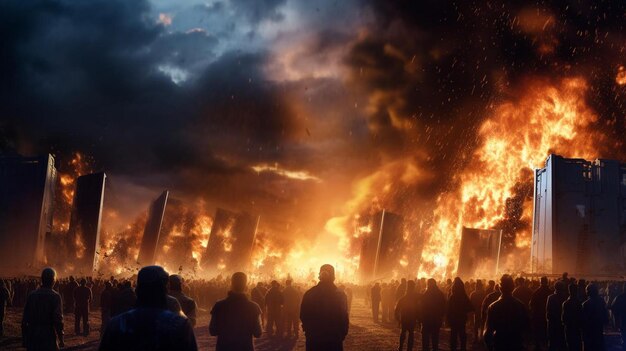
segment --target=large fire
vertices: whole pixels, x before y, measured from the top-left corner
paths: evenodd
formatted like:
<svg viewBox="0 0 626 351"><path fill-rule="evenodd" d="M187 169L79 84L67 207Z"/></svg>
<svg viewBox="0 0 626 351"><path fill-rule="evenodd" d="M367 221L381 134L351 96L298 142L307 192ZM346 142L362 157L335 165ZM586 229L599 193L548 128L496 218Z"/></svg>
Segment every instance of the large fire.
<svg viewBox="0 0 626 351"><path fill-rule="evenodd" d="M409 206L399 209L412 228L403 234L406 242L415 241L417 235L423 245L418 252L411 243L406 252L397 258L397 274L406 274L411 271L419 276L449 277L455 273L462 227L503 229L506 249L502 269L519 271L527 269L531 236L533 170L542 166L550 152L567 157L594 159L599 153L599 146L603 144L603 135L591 127L599 118L586 104L587 82L577 77L554 82L537 78L527 82L509 98L492 104L488 109L488 115L479 127L477 145L451 178L447 190L437 197L432 214L412 213ZM420 163L429 156L418 151L415 155L387 162L375 172L354 184L354 198L346 203L345 215L329 219L322 233L312 240L302 238L290 241L261 231L257 234L251 259L251 276L258 279L289 276L299 279L313 279L320 264L334 263L342 280L355 280L359 261L358 246L363 236L370 235L371 227L359 222L360 213L384 208L384 200L398 195L398 190L416 183L429 181L433 176L424 170ZM173 271L196 277L208 277L209 272L204 271L201 262L206 251L213 220L210 208L202 201L193 202L193 207L175 201L168 204L156 261ZM100 254L100 274L127 274L136 272L141 263L136 260L146 218L144 214L122 231L115 233L105 232ZM75 154L70 164L74 166L71 174L61 174L61 193L64 204L71 204L75 178L89 171L81 154ZM223 251L232 251L233 239L229 231L224 232ZM226 262L219 262L219 273L230 273ZM66 230L67 222L61 221L57 228ZM113 209L104 209L112 218L116 217Z"/></svg>

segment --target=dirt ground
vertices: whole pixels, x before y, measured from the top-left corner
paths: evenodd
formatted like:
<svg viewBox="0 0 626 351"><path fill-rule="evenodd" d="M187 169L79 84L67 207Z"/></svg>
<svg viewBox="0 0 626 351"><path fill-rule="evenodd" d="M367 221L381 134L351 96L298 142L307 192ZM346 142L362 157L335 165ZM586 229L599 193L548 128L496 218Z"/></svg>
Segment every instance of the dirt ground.
<svg viewBox="0 0 626 351"><path fill-rule="evenodd" d="M385 325L373 323L368 309L362 300L355 300L352 308L350 330L344 344L346 351L388 351L397 350L398 342L399 328L392 324ZM65 315L65 334L66 350L98 350L98 338L100 330L100 322L99 311L90 313L90 321L92 332L90 336L86 337L75 335L73 331L74 315ZM0 350L21 350L20 330L21 310L14 308L8 308L5 324L5 338L0 340ZM256 351L305 351L304 338L301 334L298 339L277 339L263 336L255 341ZM201 309L198 320L198 325L195 329L199 350L214 350L215 344L215 338L210 336L208 331L209 315L208 311ZM613 333L606 336L606 340L610 346L609 350L621 350L619 343L619 338L617 334ZM440 338L440 349L449 351L449 331L444 328ZM470 336L467 344L469 350L484 350L483 346L473 344ZM416 333L416 350L421 350L420 334Z"/></svg>

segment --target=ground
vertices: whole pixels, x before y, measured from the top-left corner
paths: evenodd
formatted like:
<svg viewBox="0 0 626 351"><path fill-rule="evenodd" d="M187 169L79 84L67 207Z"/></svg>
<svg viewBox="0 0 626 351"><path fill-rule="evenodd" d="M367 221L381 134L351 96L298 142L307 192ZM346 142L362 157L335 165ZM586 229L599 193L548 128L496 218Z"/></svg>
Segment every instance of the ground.
<svg viewBox="0 0 626 351"><path fill-rule="evenodd" d="M344 344L346 351L376 351L397 350L398 344L399 327L393 325L375 324L371 319L368 309L361 300L355 300L352 311L350 330ZM90 313L90 320L92 331L90 337L76 336L73 331L73 315L65 315L66 350L97 350L100 327L99 311ZM12 350L21 349L20 330L21 310L16 308L8 308L5 325L5 331L6 337L0 341L0 350ZM264 336L255 341L256 351L305 351L303 335L296 339L275 339ZM200 350L214 350L215 344L215 338L210 336L208 330L209 315L207 310L202 310L199 315L198 326L195 330L198 344ZM611 346L608 350L621 350L618 337L614 332L606 336L608 342ZM449 350L449 331L444 329L441 335L440 346L441 350ZM485 350L481 345L473 345L470 337L468 344L468 350ZM421 350L420 334L416 333L416 350Z"/></svg>

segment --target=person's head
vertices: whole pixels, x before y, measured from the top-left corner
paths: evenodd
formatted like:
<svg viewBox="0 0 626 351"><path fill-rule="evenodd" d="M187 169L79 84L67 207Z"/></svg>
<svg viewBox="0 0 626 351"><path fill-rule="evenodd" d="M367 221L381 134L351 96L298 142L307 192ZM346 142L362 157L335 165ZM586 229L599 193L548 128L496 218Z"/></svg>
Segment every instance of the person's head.
<svg viewBox="0 0 626 351"><path fill-rule="evenodd" d="M599 294L598 288L595 284L591 283L587 285L586 290L586 294L590 297L597 297Z"/></svg>
<svg viewBox="0 0 626 351"><path fill-rule="evenodd" d="M285 282L286 286L289 287L292 285L292 281L291 279L287 279Z"/></svg>
<svg viewBox="0 0 626 351"><path fill-rule="evenodd" d="M111 282L107 281L104 285L106 290L108 290L112 288L112 286Z"/></svg>
<svg viewBox="0 0 626 351"><path fill-rule="evenodd" d="M568 287L568 289L570 297L575 297L575 299L578 295L578 287L577 285L572 283Z"/></svg>
<svg viewBox="0 0 626 351"><path fill-rule="evenodd" d="M263 283L261 282L257 282L257 285L255 285L259 288L262 288L263 287Z"/></svg>
<svg viewBox="0 0 626 351"><path fill-rule="evenodd" d="M562 276L562 280L567 280L568 278L568 274L567 272L563 272Z"/></svg>
<svg viewBox="0 0 626 351"><path fill-rule="evenodd" d="M46 288L52 288L55 282L56 278L56 273L54 269L50 267L48 267L43 269L41 276L42 286Z"/></svg>
<svg viewBox="0 0 626 351"><path fill-rule="evenodd" d="M476 283L476 290L483 290L483 284L481 280L477 280Z"/></svg>
<svg viewBox="0 0 626 351"><path fill-rule="evenodd" d="M69 281L71 282L75 282L75 278L71 275L70 274Z"/></svg>
<svg viewBox="0 0 626 351"><path fill-rule="evenodd" d="M177 274L173 274L169 276L169 289L172 291L181 291L182 289L183 278L179 275Z"/></svg>
<svg viewBox="0 0 626 351"><path fill-rule="evenodd" d="M84 287L85 286L87 282L86 279L82 278L84 279L81 279L79 284Z"/></svg>
<svg viewBox="0 0 626 351"><path fill-rule="evenodd" d="M494 280L489 280L488 285L490 288L494 288L496 284Z"/></svg>
<svg viewBox="0 0 626 351"><path fill-rule="evenodd" d="M376 287L380 287L380 283L378 282L376 282L374 286Z"/></svg>
<svg viewBox="0 0 626 351"><path fill-rule="evenodd" d="M137 278L137 285L136 289L137 301L137 306L141 307L160 308L166 308L167 304L167 286L169 278L169 274L160 266L144 266L139 272Z"/></svg>
<svg viewBox="0 0 626 351"><path fill-rule="evenodd" d="M514 290L514 282L511 276L507 274L505 274L501 277L500 282L500 289L501 293L505 296L511 295L513 290Z"/></svg>
<svg viewBox="0 0 626 351"><path fill-rule="evenodd" d="M325 264L320 267L319 278L320 282L329 283L333 283L335 279L335 271L333 266L329 264Z"/></svg>
<svg viewBox="0 0 626 351"><path fill-rule="evenodd" d="M231 291L235 292L236 293L244 293L246 289L247 283L247 277L245 273L241 272L235 272L231 277Z"/></svg>
<svg viewBox="0 0 626 351"><path fill-rule="evenodd" d="M556 293L562 295L566 294L567 292L567 287L565 282L563 281L557 281L554 286L555 292Z"/></svg>
<svg viewBox="0 0 626 351"><path fill-rule="evenodd" d="M463 282L460 277L456 277L453 282L452 287L452 293L456 295L459 294L465 294L465 287Z"/></svg>
<svg viewBox="0 0 626 351"><path fill-rule="evenodd" d="M427 280L427 287L428 289L432 289L437 288L437 284L435 279L431 278Z"/></svg>
<svg viewBox="0 0 626 351"><path fill-rule="evenodd" d="M407 282L406 278L402 278L401 280L401 284L406 284Z"/></svg>
<svg viewBox="0 0 626 351"><path fill-rule="evenodd" d="M416 284L415 281L411 280L409 280L408 282L407 280L406 291L408 293L410 293L415 291Z"/></svg>
<svg viewBox="0 0 626 351"><path fill-rule="evenodd" d="M272 288L276 289L277 288L281 285L277 282L279 281L273 280L272 280L270 284Z"/></svg>
<svg viewBox="0 0 626 351"><path fill-rule="evenodd" d="M542 276L540 279L540 285L546 287L548 286L548 278L546 276Z"/></svg>

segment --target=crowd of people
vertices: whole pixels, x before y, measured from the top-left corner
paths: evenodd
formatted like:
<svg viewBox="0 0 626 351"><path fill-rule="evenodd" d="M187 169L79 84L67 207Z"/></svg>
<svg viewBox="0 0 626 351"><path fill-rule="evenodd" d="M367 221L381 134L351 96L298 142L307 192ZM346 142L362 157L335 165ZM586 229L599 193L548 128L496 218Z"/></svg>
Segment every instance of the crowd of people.
<svg viewBox="0 0 626 351"><path fill-rule="evenodd" d="M198 280L184 281L180 275L169 275L159 266L144 267L134 279L56 278L56 273L51 267L44 270L40 278L2 280L0 287L0 321L4 321L5 306L23 307L22 330L23 345L30 350L54 350L64 346L63 313L73 313L76 334L90 335L89 310L99 308L101 317L100 350L197 350L194 332L199 306L211 310L209 333L217 338L217 350L254 350L253 338L262 336L263 331L272 338L298 338L301 325L305 335L307 350L343 350L343 341L348 332L350 310L354 293L362 295L371 309L373 322L400 325L399 350L413 350L415 346L415 331L421 330L421 350L439 350L440 330L445 326L450 330L450 349L467 350L468 330L473 344L483 344L490 350L605 350L603 329L608 326L621 330L625 346L626 334L621 327L626 325L626 285L618 282L588 282L564 276L552 281L545 277L533 280L505 275L498 281L471 280L464 282L459 278L438 283L435 279L424 279L378 282L369 286L335 285L334 268L328 264L320 268L319 282L307 290L290 279L284 280L284 287L278 280L250 285L247 276L239 271L230 280L219 278L208 281ZM0 322L0 337L3 330Z"/></svg>

